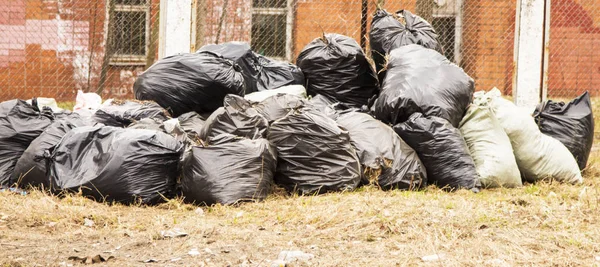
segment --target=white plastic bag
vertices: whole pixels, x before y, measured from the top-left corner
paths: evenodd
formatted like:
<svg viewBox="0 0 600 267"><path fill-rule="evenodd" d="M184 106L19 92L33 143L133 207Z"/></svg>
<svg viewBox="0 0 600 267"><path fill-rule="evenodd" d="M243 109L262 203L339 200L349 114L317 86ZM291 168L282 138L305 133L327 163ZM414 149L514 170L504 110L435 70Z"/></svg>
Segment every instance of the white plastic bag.
<svg viewBox="0 0 600 267"><path fill-rule="evenodd" d="M482 91L474 93L475 101L468 109L460 124L460 130L468 146L470 152L475 162L477 172L483 188L504 187L509 187L509 188L522 186L521 176L517 165L510 140L508 136L496 118L489 104L488 100L484 98L485 92Z"/></svg>
<svg viewBox="0 0 600 267"><path fill-rule="evenodd" d="M95 93L85 93L79 89L76 98L76 103L73 109L73 111L82 115L87 115L92 116L102 105L102 100L101 96Z"/></svg>
<svg viewBox="0 0 600 267"><path fill-rule="evenodd" d="M523 177L526 182L533 182L546 179L550 179L562 182L575 184L584 182L575 159L566 147L559 141L551 137L541 133L529 111L516 106L510 101L502 98L500 91L495 88L482 97L491 100L491 105L496 116L500 124L510 138L516 160Z"/></svg>
<svg viewBox="0 0 600 267"><path fill-rule="evenodd" d="M294 95L306 98L306 90L304 86L300 85L288 85L290 86L285 86L275 89L256 92L249 94L245 95L244 99L254 102L260 102L270 97L281 93Z"/></svg>
<svg viewBox="0 0 600 267"><path fill-rule="evenodd" d="M38 97L36 98L38 109L41 110L44 108L42 107L46 107L50 108L53 112L60 112L64 111L63 109L59 108L57 103L55 99L54 98L50 98ZM26 102L31 105L33 101L30 99L31 100L27 100Z"/></svg>

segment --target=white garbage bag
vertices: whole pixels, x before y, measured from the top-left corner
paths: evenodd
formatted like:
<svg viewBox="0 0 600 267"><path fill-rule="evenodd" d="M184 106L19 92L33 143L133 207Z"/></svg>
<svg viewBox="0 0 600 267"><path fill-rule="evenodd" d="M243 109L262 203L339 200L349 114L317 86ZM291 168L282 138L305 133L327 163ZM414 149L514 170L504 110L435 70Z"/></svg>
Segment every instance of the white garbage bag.
<svg viewBox="0 0 600 267"><path fill-rule="evenodd" d="M465 115L460 123L460 130L468 146L470 152L475 162L477 172L483 188L505 187L509 188L522 186L521 176L515 158L510 140L508 136L496 118L485 95L484 91L474 93L475 100L469 107Z"/></svg>
<svg viewBox="0 0 600 267"><path fill-rule="evenodd" d="M63 109L59 108L57 103L55 99L53 98L37 97L36 100L38 109L42 111L43 107L47 107L51 109L51 110L56 113L65 111ZM33 101L34 100L30 99L26 101L28 104L32 105Z"/></svg>
<svg viewBox="0 0 600 267"><path fill-rule="evenodd" d="M79 89L76 98L76 103L73 109L73 111L82 115L91 115L95 113L102 105L102 100L101 96L95 93L85 93Z"/></svg>
<svg viewBox="0 0 600 267"><path fill-rule="evenodd" d="M559 141L551 137L541 133L529 111L516 106L510 101L502 98L500 91L495 88L487 93L483 98L491 100L491 105L496 116L500 124L510 138L516 160L524 180L528 182L533 182L541 180L555 180L561 182L576 184L584 182L575 159L566 147Z"/></svg>
<svg viewBox="0 0 600 267"><path fill-rule="evenodd" d="M306 98L307 96L305 87L301 85L288 85L290 86L285 86L275 89L271 90L267 90L251 93L244 96L245 99L254 102L260 102L270 97L281 93L294 95Z"/></svg>

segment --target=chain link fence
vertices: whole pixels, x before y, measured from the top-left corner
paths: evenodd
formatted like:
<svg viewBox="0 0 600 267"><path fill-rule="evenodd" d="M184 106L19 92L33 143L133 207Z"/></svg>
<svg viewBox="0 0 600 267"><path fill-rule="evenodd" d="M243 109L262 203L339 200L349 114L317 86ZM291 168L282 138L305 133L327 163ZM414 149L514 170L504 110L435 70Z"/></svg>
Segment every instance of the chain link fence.
<svg viewBox="0 0 600 267"><path fill-rule="evenodd" d="M99 93L106 97L132 98L131 88L136 76L149 66L157 59L159 0L102 0L84 1L62 0L0 0L0 100L19 98L25 99L37 96L53 97L61 101L74 101L77 90Z"/></svg>
<svg viewBox="0 0 600 267"><path fill-rule="evenodd" d="M338 33L352 37L369 52L368 35L373 14L379 6L391 12L403 9L410 10L431 22L436 30L447 57L462 67L476 82L476 90L488 90L496 86L510 96L512 92L513 61L516 0L480 1L476 0L262 0L194 0L195 34L194 50L206 44L233 41L249 42L255 51L270 57L293 62L304 46L324 33ZM103 97L132 98L132 85L138 75L158 58L159 0L98 0L84 1L62 0L0 0L0 96L0 100L41 96L55 97L60 101L72 101L77 90L101 93ZM598 95L597 85L600 81L600 53L596 52L600 45L600 8L595 0L552 0L551 5L551 20L548 83L548 98L571 98L588 89L594 97Z"/></svg>

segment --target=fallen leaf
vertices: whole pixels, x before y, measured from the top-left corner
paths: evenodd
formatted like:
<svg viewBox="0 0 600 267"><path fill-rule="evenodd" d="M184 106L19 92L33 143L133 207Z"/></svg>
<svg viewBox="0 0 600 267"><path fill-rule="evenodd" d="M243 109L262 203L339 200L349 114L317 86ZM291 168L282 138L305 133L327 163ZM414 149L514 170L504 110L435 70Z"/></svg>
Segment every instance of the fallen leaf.
<svg viewBox="0 0 600 267"><path fill-rule="evenodd" d="M421 257L421 260L425 262L430 262L443 260L445 257L445 255L443 254L432 254L434 255L429 255Z"/></svg>
<svg viewBox="0 0 600 267"><path fill-rule="evenodd" d="M260 231L266 230L266 228L261 226L261 227L258 228L259 232Z"/></svg>
<svg viewBox="0 0 600 267"><path fill-rule="evenodd" d="M200 216L204 216L204 210L201 208L197 208L195 211L195 213L199 215Z"/></svg>
<svg viewBox="0 0 600 267"><path fill-rule="evenodd" d="M165 238L175 238L188 236L188 233L184 232L182 229L178 228L174 228L169 230L163 231L160 232L161 236Z"/></svg>
<svg viewBox="0 0 600 267"><path fill-rule="evenodd" d="M281 251L279 255L278 256L278 260L289 262L298 260L307 261L315 257L314 255L309 253L305 253L301 251Z"/></svg>
<svg viewBox="0 0 600 267"><path fill-rule="evenodd" d="M484 224L480 226L479 229L480 230L486 229L489 228L487 225Z"/></svg>
<svg viewBox="0 0 600 267"><path fill-rule="evenodd" d="M95 226L94 225L94 221L86 218L84 218L84 226L91 227Z"/></svg>
<svg viewBox="0 0 600 267"><path fill-rule="evenodd" d="M195 248L192 249L187 253L191 256L196 256L200 255L200 252Z"/></svg>
<svg viewBox="0 0 600 267"><path fill-rule="evenodd" d="M115 258L114 256L110 256L106 258L100 255L97 255L93 256L88 256L86 257L72 256L67 259L82 263L87 264L91 264L105 262L110 261L110 260Z"/></svg>

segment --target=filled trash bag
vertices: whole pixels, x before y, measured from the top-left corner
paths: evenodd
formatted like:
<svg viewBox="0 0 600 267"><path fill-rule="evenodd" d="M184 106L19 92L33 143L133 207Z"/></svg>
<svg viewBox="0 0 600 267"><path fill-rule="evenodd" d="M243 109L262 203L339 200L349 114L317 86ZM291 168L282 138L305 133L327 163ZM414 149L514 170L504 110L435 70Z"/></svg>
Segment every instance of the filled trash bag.
<svg viewBox="0 0 600 267"><path fill-rule="evenodd" d="M81 191L83 195L101 201L126 203L154 204L173 194L178 175L178 165L183 149L183 145L173 137L162 132L150 130L128 129L106 126L89 126L75 128L67 133L56 147L48 158L50 165L50 181L54 190Z"/></svg>
<svg viewBox="0 0 600 267"><path fill-rule="evenodd" d="M127 127L134 122L147 118L159 121L164 121L170 119L170 114L158 104L152 101L111 100L111 101L103 105L94 113L93 118L96 122L101 123L107 126L120 127Z"/></svg>
<svg viewBox="0 0 600 267"><path fill-rule="evenodd" d="M490 106L489 101L482 99L477 96L485 92L476 92L475 101L469 108L465 116L460 124L460 130L465 140L475 164L483 188L505 187L509 188L522 186L521 176L516 162L510 139L496 118L493 111Z"/></svg>
<svg viewBox="0 0 600 267"><path fill-rule="evenodd" d="M150 100L154 101L167 110L175 117L194 110L200 114L213 111L222 106L224 97L228 94L243 96L245 89L244 80L239 66L232 61L210 52L203 52L194 54L179 54L161 59L153 65L137 78L133 88L136 99L141 100Z"/></svg>
<svg viewBox="0 0 600 267"><path fill-rule="evenodd" d="M197 52L211 52L217 54L226 59L236 62L241 68L244 78L246 86L246 93L257 92L267 90L276 89L284 86L296 84L300 85L304 84L304 75L298 67L290 63L273 60L260 55L253 52L249 44L241 42L229 42L222 44L211 44L201 47Z"/></svg>
<svg viewBox="0 0 600 267"><path fill-rule="evenodd" d="M290 192L297 192L301 194L312 194L350 190L354 190L361 180L361 168L355 150L352 146L348 132L341 129L336 122L317 111L308 109L302 109L274 122L270 127L268 140L277 148L278 158L277 171L274 179L276 183L280 185Z"/></svg>
<svg viewBox="0 0 600 267"><path fill-rule="evenodd" d="M222 134L231 134L237 136L251 139L266 138L269 125L267 119L260 114L252 105L252 103L239 96L231 95L227 95L224 101L224 107L218 109L207 119L202 129L199 137L203 140L209 142L216 137Z"/></svg>
<svg viewBox="0 0 600 267"><path fill-rule="evenodd" d="M426 117L420 113L414 113L407 121L394 126L394 130L398 133L403 140L416 151L426 168L429 183L448 190L467 189L478 192L481 186L477 173L475 164L465 141L461 135L460 130L452 126L449 122L444 119L436 117Z"/></svg>
<svg viewBox="0 0 600 267"><path fill-rule="evenodd" d="M227 205L243 201L262 200L266 198L273 183L273 177L277 162L277 156L275 148L265 139L252 140L225 134L213 139L212 145L204 146L196 146L192 148L191 155L185 162L183 176L181 181L183 194L185 201L210 205L218 203Z"/></svg>
<svg viewBox="0 0 600 267"><path fill-rule="evenodd" d="M372 114L378 119L386 123L395 124L406 121L411 114L418 112L423 113L426 117L435 116L448 120L454 127L458 126L471 101L474 90L474 82L461 68L447 60L444 56L433 50L424 48L418 45L406 45L392 51L390 57L387 76L384 81L381 93L371 109Z"/></svg>
<svg viewBox="0 0 600 267"><path fill-rule="evenodd" d="M279 94L268 98L254 105L254 108L270 123L282 118L289 114L289 113L300 109L309 105L308 101L304 98L295 95L285 94Z"/></svg>
<svg viewBox="0 0 600 267"><path fill-rule="evenodd" d="M312 96L320 94L327 98L333 102L339 102L346 106L360 108L365 105L369 105L369 100L375 96L379 91L377 76L373 67L365 55L362 49L356 41L349 37L337 34L327 34L322 37L316 39L307 45L300 53L297 59L297 63L304 73L306 80L308 94Z"/></svg>
<svg viewBox="0 0 600 267"><path fill-rule="evenodd" d="M285 94L294 95L303 98L307 98L306 88L302 85L290 85L274 89L251 93L244 96L245 99L254 102L260 102L266 99L279 94Z"/></svg>
<svg viewBox="0 0 600 267"><path fill-rule="evenodd" d="M52 112L48 107L40 111L36 105L29 104L25 101L21 100L10 100L0 103L0 185L7 186L11 186L15 181L12 180L13 175L17 162L24 152L29 146L33 140L37 138L52 122L55 118Z"/></svg>
<svg viewBox="0 0 600 267"><path fill-rule="evenodd" d="M385 75L385 66L387 65L386 56L391 53L394 49L411 44L416 44L426 48L433 49L443 55L443 48L437 40L438 36L430 23L407 10L400 10L395 13L391 13L379 8L373 16L369 38L370 42L372 59L375 61L376 70L379 75L379 81L383 82Z"/></svg>
<svg viewBox="0 0 600 267"><path fill-rule="evenodd" d="M529 113L508 100L504 99L498 89L494 89L484 95L478 97L489 99L491 102L493 110L500 124L510 139L514 152L515 158L519 167L523 180L529 182L534 182L542 180L555 180L561 182L576 184L583 181L579 168L575 159L566 147L559 141L541 132L536 124L534 119Z"/></svg>
<svg viewBox="0 0 600 267"><path fill-rule="evenodd" d="M415 151L398 136L392 128L366 114L357 112L351 112L340 116L336 122L345 130L349 132L351 141L357 152L363 171L363 184L375 184L384 189L399 189L416 190L426 186L427 182L426 170L424 166Z"/></svg>
<svg viewBox="0 0 600 267"><path fill-rule="evenodd" d="M51 124L35 139L31 143L17 162L13 176L13 182L17 182L20 187L25 188L29 186L38 187L42 187L46 189L50 189L50 182L46 170L46 162L43 158L45 152L58 144L66 133L75 128L86 126L93 126L95 122L77 113L71 113L68 117L56 120Z"/></svg>
<svg viewBox="0 0 600 267"><path fill-rule="evenodd" d="M300 68L293 64L286 62L274 60L261 55L257 55L262 70L257 80L256 87L257 91L271 90L293 85L303 85L306 83L304 74Z"/></svg>
<svg viewBox="0 0 600 267"><path fill-rule="evenodd" d="M191 136L199 137L201 130L205 124L205 121L198 113L194 112L189 112L184 114L183 114L178 117L177 118L181 127L188 135L188 136L193 137Z"/></svg>
<svg viewBox="0 0 600 267"><path fill-rule="evenodd" d="M535 110L534 117L541 132L558 140L566 146L575 158L581 171L586 168L588 160L594 139L594 120L590 97L588 92L586 92L568 103L549 101L539 104Z"/></svg>

